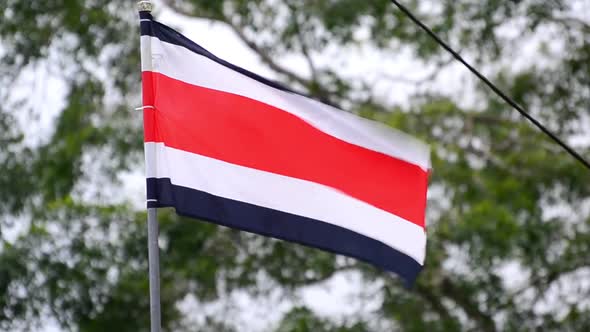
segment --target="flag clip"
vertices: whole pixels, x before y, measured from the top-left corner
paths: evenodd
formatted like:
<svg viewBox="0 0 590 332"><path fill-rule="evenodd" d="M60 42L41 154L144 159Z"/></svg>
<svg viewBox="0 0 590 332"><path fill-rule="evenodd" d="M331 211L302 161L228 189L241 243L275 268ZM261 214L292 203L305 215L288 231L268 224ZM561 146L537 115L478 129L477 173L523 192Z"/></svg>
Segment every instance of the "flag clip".
<svg viewBox="0 0 590 332"><path fill-rule="evenodd" d="M143 106L135 108L136 112L137 110L150 109L155 109L155 107L150 105L146 105L144 106Z"/></svg>

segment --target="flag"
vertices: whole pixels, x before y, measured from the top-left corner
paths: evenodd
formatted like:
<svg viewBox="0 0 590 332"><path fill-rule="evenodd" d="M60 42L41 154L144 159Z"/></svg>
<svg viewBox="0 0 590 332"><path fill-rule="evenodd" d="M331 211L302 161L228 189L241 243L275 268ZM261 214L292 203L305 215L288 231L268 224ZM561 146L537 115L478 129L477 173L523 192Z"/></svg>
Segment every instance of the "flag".
<svg viewBox="0 0 590 332"><path fill-rule="evenodd" d="M293 242L356 258L398 274L409 284L413 283L424 262L426 245L425 214L428 174L430 166L429 148L418 140L380 124L337 109L314 100L219 58L171 28L155 21L148 12L141 12L142 69L145 149L147 176L147 207L173 207L179 214L242 230Z"/></svg>

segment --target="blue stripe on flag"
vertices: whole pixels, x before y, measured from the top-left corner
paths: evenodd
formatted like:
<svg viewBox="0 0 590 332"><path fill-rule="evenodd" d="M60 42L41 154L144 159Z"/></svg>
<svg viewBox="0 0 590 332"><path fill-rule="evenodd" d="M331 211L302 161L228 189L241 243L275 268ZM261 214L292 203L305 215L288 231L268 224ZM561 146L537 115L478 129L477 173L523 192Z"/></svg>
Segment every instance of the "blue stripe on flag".
<svg viewBox="0 0 590 332"><path fill-rule="evenodd" d="M156 201L148 201L148 207L174 207L178 214L211 222L217 224L250 232L318 248L331 252L356 258L373 264L388 271L396 273L403 278L407 287L411 287L422 267L419 263L410 257L378 241L350 230L317 220L259 206L217 196L201 191L171 184L170 179L166 178L147 178L148 199Z"/></svg>

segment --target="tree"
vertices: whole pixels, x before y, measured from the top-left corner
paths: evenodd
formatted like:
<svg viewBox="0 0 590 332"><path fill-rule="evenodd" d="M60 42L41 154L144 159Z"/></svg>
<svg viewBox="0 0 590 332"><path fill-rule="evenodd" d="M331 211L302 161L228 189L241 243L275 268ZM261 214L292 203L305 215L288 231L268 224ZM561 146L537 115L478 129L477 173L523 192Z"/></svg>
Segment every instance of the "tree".
<svg viewBox="0 0 590 332"><path fill-rule="evenodd" d="M434 148L428 217L428 250L426 266L413 290L405 290L399 281L365 264L304 247L180 218L170 211L161 213L163 319L167 331L234 330L229 317L207 316L198 324L189 324L178 305L190 294L206 304L239 289L256 295L277 288L288 293L326 280L343 271L359 271L367 282L381 285L373 296L383 299L370 321L361 316L342 323L316 316L309 308L295 306L276 327L277 331L333 331L392 330L409 331L590 330L588 273L590 244L590 173L465 72L425 34L386 0L355 1L169 0L157 4L187 17L199 17L228 27L280 80L317 98L423 138ZM0 25L0 98L0 201L0 330L38 330L50 316L65 329L84 331L147 331L148 294L145 228L145 212L120 190L127 173L142 166L141 115L131 110L139 103L138 26L133 2L4 0ZM471 59L542 122L588 157L588 110L590 106L590 25L588 4L583 1L404 1L430 27ZM321 59L334 50L344 59L349 51L364 47L387 58L409 53L422 67L423 77L350 76L336 64ZM44 102L54 96L30 96L30 79L41 73L64 84L64 105ZM394 103L387 95L402 83L413 93L406 103ZM279 60L288 55L304 60L306 68L290 68ZM49 129L41 125L48 109L56 110Z"/></svg>

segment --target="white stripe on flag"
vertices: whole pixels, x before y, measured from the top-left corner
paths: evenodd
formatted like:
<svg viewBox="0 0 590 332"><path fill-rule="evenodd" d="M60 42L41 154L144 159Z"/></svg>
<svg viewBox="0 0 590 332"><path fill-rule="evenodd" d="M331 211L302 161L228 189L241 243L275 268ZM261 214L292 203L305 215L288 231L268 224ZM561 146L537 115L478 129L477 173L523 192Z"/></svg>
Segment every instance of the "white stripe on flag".
<svg viewBox="0 0 590 332"><path fill-rule="evenodd" d="M318 220L344 228L379 241L415 259L418 263L423 264L425 254L426 236L424 229L417 225L324 185L245 167L168 147L161 143L147 142L145 146L146 158L156 162L147 164L147 178L170 178L172 184L202 191L218 196Z"/></svg>

